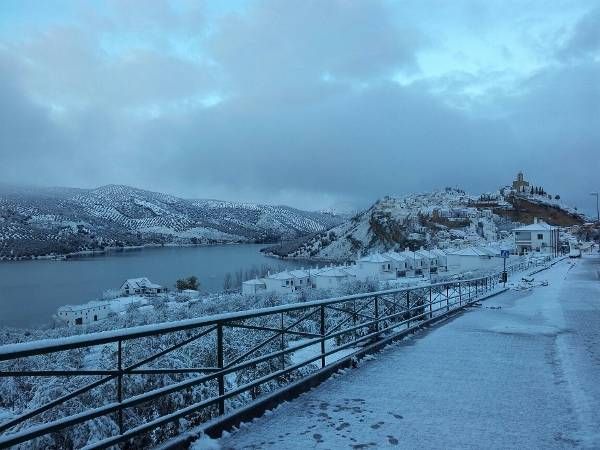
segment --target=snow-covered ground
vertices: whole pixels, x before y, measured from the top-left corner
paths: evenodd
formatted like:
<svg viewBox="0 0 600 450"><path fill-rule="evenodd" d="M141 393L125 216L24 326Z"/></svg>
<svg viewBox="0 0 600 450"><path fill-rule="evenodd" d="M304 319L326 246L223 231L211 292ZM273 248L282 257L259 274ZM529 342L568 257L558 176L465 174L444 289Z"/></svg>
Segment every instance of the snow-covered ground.
<svg viewBox="0 0 600 450"><path fill-rule="evenodd" d="M329 449L408 448L600 448L600 290L600 257L586 257L576 261L565 260L546 271L534 275L535 281L548 281L548 286L533 282L530 289L515 289L486 301L479 307L427 332L406 340L361 363L358 369L349 370L240 430L217 441L199 443L199 448L248 449L279 448L294 449L317 448Z"/></svg>
<svg viewBox="0 0 600 450"><path fill-rule="evenodd" d="M303 348L291 353L291 360L292 364L298 364L308 360L315 356L320 355L321 350L320 343L317 343ZM326 364L329 364L339 360L357 351L357 348L346 348L326 357ZM289 347L298 346L306 342L311 339L300 339L289 342ZM331 340L327 340L325 343L325 351L327 352L336 348L335 343Z"/></svg>

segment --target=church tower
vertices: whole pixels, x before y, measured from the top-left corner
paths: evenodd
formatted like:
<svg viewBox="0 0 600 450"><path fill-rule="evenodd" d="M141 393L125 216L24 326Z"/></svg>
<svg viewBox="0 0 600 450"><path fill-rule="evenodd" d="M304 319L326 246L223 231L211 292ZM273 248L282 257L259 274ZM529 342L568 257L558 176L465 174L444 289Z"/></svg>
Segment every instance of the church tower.
<svg viewBox="0 0 600 450"><path fill-rule="evenodd" d="M525 191L525 188L529 186L529 182L528 182L524 180L524 176L522 171L520 171L517 175L517 179L513 181L512 186L513 189L518 192L521 193Z"/></svg>

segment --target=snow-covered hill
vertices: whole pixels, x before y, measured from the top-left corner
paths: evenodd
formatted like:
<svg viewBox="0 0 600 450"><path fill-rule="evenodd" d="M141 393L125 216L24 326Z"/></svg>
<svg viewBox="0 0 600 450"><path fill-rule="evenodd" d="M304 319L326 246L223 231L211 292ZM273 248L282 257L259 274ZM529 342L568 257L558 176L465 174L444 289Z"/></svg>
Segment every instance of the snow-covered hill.
<svg viewBox="0 0 600 450"><path fill-rule="evenodd" d="M84 250L99 249L108 246L121 246L155 244L170 244L236 242L266 242L281 239L290 239L321 232L341 223L345 219L328 213L302 211L290 207L229 202L214 200L190 200L120 185L109 185L94 189L44 188L19 188L11 186L0 186L0 258L11 258L54 253L58 254Z"/></svg>
<svg viewBox="0 0 600 450"><path fill-rule="evenodd" d="M557 219L559 214L566 215L570 213L557 207L547 211L538 208L530 214L524 214L520 204L518 209L513 206L513 195L504 196L500 192L480 195L470 195L459 189L447 188L443 190L427 193L411 194L400 198L388 197L379 200L368 209L354 216L351 220L323 233L285 245L266 248L266 252L285 257L332 260L349 260L374 251L403 250L407 247L414 249L425 247L453 248L505 239L518 220L533 220L533 214L542 219Z"/></svg>

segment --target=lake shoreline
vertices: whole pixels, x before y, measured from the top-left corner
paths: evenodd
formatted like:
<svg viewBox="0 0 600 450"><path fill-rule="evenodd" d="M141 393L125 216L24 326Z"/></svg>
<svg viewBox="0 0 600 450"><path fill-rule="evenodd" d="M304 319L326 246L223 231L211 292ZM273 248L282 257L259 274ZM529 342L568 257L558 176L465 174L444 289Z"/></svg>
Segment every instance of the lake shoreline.
<svg viewBox="0 0 600 450"><path fill-rule="evenodd" d="M113 246L95 250L85 250L60 254L35 255L24 257L0 257L0 264L5 263L43 261L61 261L77 259L81 257L94 256L102 256L128 252L132 251L148 249L169 248L211 247L245 245L263 245L267 246L275 244L267 242L241 242L229 241L231 242L207 243L198 243L200 244L188 243L146 244L135 246ZM272 256L266 254L264 256Z"/></svg>
<svg viewBox="0 0 600 450"><path fill-rule="evenodd" d="M144 277L161 286L172 288L178 279L196 275L200 283L202 292L214 293L223 291L225 279L247 279L268 270L272 272L301 267L301 262L270 257L261 252L264 244L228 244L222 245L146 246L116 251L79 254L63 261L54 261L46 259L11 261L15 264L0 264L0 327L33 328L44 326L58 307L67 304L81 304L102 298L103 292L118 289L126 279ZM40 264L39 260L53 263Z"/></svg>

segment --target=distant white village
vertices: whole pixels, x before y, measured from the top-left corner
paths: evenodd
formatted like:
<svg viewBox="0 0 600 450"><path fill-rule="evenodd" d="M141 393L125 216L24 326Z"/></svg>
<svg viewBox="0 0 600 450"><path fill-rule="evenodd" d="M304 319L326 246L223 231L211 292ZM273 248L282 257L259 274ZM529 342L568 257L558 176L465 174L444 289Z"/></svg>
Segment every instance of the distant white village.
<svg viewBox="0 0 600 450"><path fill-rule="evenodd" d="M359 259L352 264L325 267L320 269L290 270L268 275L263 278L248 280L242 283L242 294L253 295L262 292L288 293L306 289L334 289L349 281L389 281L407 278L426 277L443 273L451 275L467 272L489 271L501 268L504 264L503 251L508 251L510 263L525 255L558 253L558 228L536 219L533 224L515 229L513 242L491 243L485 246L471 246L456 250L427 249L396 251L369 254Z"/></svg>
<svg viewBox="0 0 600 450"><path fill-rule="evenodd" d="M487 272L501 269L504 263L503 252L509 252L507 264L511 264L527 255L558 255L559 229L535 218L533 224L513 229L513 239L486 245L472 246L453 250L427 249L396 251L369 254L349 264L304 269L288 270L276 273L268 273L265 277L247 280L242 283L241 294L249 296L265 293L290 294L312 289L335 290L352 281L391 282L395 280L411 283L417 279L430 278L439 275L449 276L472 272ZM111 313L120 313L133 306L140 307L147 305L151 299L167 292L166 288L151 281L146 277L125 280L117 292L117 299L96 301L78 305L68 305L58 308L57 320L69 326L89 324L106 319ZM197 291L182 292L192 298L200 296Z"/></svg>

